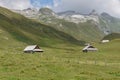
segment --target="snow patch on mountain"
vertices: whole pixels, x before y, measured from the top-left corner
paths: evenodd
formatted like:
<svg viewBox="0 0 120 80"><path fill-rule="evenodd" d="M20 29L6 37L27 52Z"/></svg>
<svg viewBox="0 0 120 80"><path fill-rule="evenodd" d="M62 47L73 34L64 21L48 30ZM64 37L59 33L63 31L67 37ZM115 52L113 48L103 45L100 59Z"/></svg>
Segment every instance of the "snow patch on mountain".
<svg viewBox="0 0 120 80"><path fill-rule="evenodd" d="M88 16L80 15L70 15L72 16L68 15L67 17L67 14L65 18L65 16L61 16L58 18L63 19L64 19L70 22L73 22L79 24L77 23L82 23L86 22L90 20L95 22L98 23L99 23L99 19L98 16L90 15L91 16L87 15Z"/></svg>

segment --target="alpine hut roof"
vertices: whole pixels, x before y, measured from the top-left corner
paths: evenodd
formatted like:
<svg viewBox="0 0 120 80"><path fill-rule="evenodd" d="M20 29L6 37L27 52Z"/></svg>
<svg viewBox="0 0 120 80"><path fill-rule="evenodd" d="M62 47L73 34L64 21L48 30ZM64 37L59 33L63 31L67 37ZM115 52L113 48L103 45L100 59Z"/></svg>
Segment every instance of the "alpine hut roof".
<svg viewBox="0 0 120 80"><path fill-rule="evenodd" d="M43 52L43 50L38 47L40 46L36 45L31 45L27 46L24 50L24 52Z"/></svg>
<svg viewBox="0 0 120 80"><path fill-rule="evenodd" d="M83 52L84 50L91 51L97 51L98 49L91 45L87 45L87 46L83 48Z"/></svg>

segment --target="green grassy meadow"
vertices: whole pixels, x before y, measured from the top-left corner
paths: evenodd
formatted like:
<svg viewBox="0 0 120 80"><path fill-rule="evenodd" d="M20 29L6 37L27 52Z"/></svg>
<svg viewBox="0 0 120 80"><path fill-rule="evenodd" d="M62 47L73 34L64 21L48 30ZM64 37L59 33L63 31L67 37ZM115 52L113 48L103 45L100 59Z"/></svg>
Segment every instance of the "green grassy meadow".
<svg viewBox="0 0 120 80"><path fill-rule="evenodd" d="M7 47L5 48L9 50L7 50L1 49L0 54L0 80L120 80L120 52L119 54L120 49L119 44L120 46L120 40L114 40L109 43L101 44L92 44L95 46L100 50L96 52L92 52L84 53L81 51L83 47L69 44L63 44L57 45L54 47L49 48L47 47L42 47L43 50L44 48L44 52L43 53L39 53L29 54L23 53L23 50L26 44L21 44L23 45L19 47L11 46L11 48Z"/></svg>

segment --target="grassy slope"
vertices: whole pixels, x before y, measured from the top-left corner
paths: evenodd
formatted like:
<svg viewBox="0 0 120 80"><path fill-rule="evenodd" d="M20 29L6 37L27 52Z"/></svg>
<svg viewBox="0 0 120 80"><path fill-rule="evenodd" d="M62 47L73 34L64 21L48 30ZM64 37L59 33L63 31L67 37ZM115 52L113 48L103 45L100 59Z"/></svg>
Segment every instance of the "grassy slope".
<svg viewBox="0 0 120 80"><path fill-rule="evenodd" d="M112 33L108 35L103 38L103 39L110 40L116 39L120 38L120 34L118 33Z"/></svg>
<svg viewBox="0 0 120 80"><path fill-rule="evenodd" d="M91 52L87 54L83 53L82 53L81 49L84 47L76 46L62 46L58 48L44 48L45 52L42 54L36 53L38 54L24 54L20 51L22 50L16 50L16 52L12 51L10 52L6 52L4 51L0 52L0 79L3 80L119 80L120 78L120 65L119 60L120 62L120 56L119 52L120 48L119 46L120 44L120 40L117 40L113 41L109 42L111 43L101 44L93 44L100 50L97 52Z"/></svg>
<svg viewBox="0 0 120 80"><path fill-rule="evenodd" d="M48 26L43 25L37 22L27 19L24 17L18 14L12 12L6 9L2 8L0 8L0 32L1 32L0 34L1 40L4 45L4 42L7 46L7 44L11 45L15 44L16 46L16 43L20 42L30 44L40 44L42 46L55 46L53 45L68 43L68 44L73 43L75 43L79 42L70 36L62 32L56 30ZM11 42L13 43L10 43Z"/></svg>
<svg viewBox="0 0 120 80"><path fill-rule="evenodd" d="M105 20L110 29L112 33L120 33L120 19L118 18L113 17L109 15L104 16L106 15L100 17L104 20ZM103 26L105 27L106 25L104 22Z"/></svg>
<svg viewBox="0 0 120 80"><path fill-rule="evenodd" d="M88 21L89 22L83 23L77 24L77 25L73 23L63 23L67 29L66 30L67 33L72 32L70 34L75 37L75 38L79 40L83 40L92 42L96 42L100 40L104 35L98 28L97 26Z"/></svg>
<svg viewBox="0 0 120 80"><path fill-rule="evenodd" d="M41 22L43 22L45 24L49 25L54 28L58 30L66 33L74 37L75 39L80 40L91 42L95 42L93 41L97 42L101 40L105 35L97 26L98 25L95 25L92 21L88 21L84 23L80 23L78 24L64 20L65 19L59 19L53 16L50 16L43 14L38 17L40 18L35 18ZM45 12L49 12L49 11L42 11ZM53 11L50 11L50 13L51 12Z"/></svg>

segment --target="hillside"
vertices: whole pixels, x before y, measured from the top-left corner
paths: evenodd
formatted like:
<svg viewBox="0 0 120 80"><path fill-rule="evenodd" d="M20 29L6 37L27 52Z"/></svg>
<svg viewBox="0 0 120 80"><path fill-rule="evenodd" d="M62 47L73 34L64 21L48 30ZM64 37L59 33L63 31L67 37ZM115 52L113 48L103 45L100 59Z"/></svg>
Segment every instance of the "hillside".
<svg viewBox="0 0 120 80"><path fill-rule="evenodd" d="M48 8L42 8L39 10L32 9L26 10L28 9L22 10L14 10L14 11L23 15L26 17L31 18L29 19L34 19L41 22L46 25L50 25L51 27L68 34L72 36L73 37L78 40L82 40L88 42L98 42L105 36L112 33L120 33L120 19L118 18L116 18L112 16L107 13L103 12L102 14L98 14L97 11L93 10L90 13L86 14L82 14L78 12L72 11L68 11L57 13Z"/></svg>
<svg viewBox="0 0 120 80"><path fill-rule="evenodd" d="M4 8L0 7L0 37L1 37L0 41L1 45L0 47L2 48L6 46L15 46L17 47L23 44L38 44L41 46L51 47L56 45L58 44L62 44L66 43L70 44L74 43L72 44L78 43L76 44L80 44L82 43L78 41L72 37L65 33L60 31L58 31L55 29L48 26L42 24L33 20L28 19L23 16L12 12ZM21 42L22 44L20 44Z"/></svg>
<svg viewBox="0 0 120 80"><path fill-rule="evenodd" d="M98 26L96 23L97 20L95 16L89 16L85 17L76 12L72 11L74 12L69 11L65 13L64 12L59 15L59 12L58 14L53 11L50 12L55 14L51 16L49 15L50 16L46 15L48 16L44 15L46 14L42 14L36 19L44 23L45 24L52 25L50 26L58 30L66 33L74 37L75 39L80 40L86 41L89 42L97 42L104 37L105 34L104 33ZM44 13L47 12L46 13L50 11L48 9L48 11L44 11ZM44 9L43 7L42 9ZM95 19L95 23L94 21Z"/></svg>
<svg viewBox="0 0 120 80"><path fill-rule="evenodd" d="M98 52L94 52L84 53L81 51L83 47L79 46L61 46L61 48L44 48L45 52L42 54L23 54L20 50L23 48L21 47L15 51L12 50L8 52L6 51L1 51L0 54L0 79L3 80L120 80L120 56L119 52L120 48L119 46L120 44L120 40L114 40L109 43L103 44L95 44L93 45L99 49L99 51Z"/></svg>
<svg viewBox="0 0 120 80"><path fill-rule="evenodd" d="M108 35L103 38L105 40L109 40L120 39L120 34L118 33L112 33Z"/></svg>
<svg viewBox="0 0 120 80"><path fill-rule="evenodd" d="M104 27L105 25L109 30L111 33L120 33L120 18L117 18L112 16L107 13L106 14L105 12L101 14L101 18L104 23Z"/></svg>
<svg viewBox="0 0 120 80"><path fill-rule="evenodd" d="M43 23L44 24L50 25L51 27L63 32L68 34L75 38L75 39L80 40L86 41L89 42L97 42L101 40L104 36L105 35L103 31L101 30L100 29L96 23L96 22L94 24L94 21L97 21L96 17L94 16L87 16L85 17L77 13L69 11L65 13L64 12L59 14L58 14L51 10L47 8L42 8L38 11L34 11L36 13L32 14L30 14L34 12L32 11L32 10L28 12L29 11L23 11L25 10L19 11L21 10L15 11L15 12L19 13L29 18L31 18L39 21Z"/></svg>

